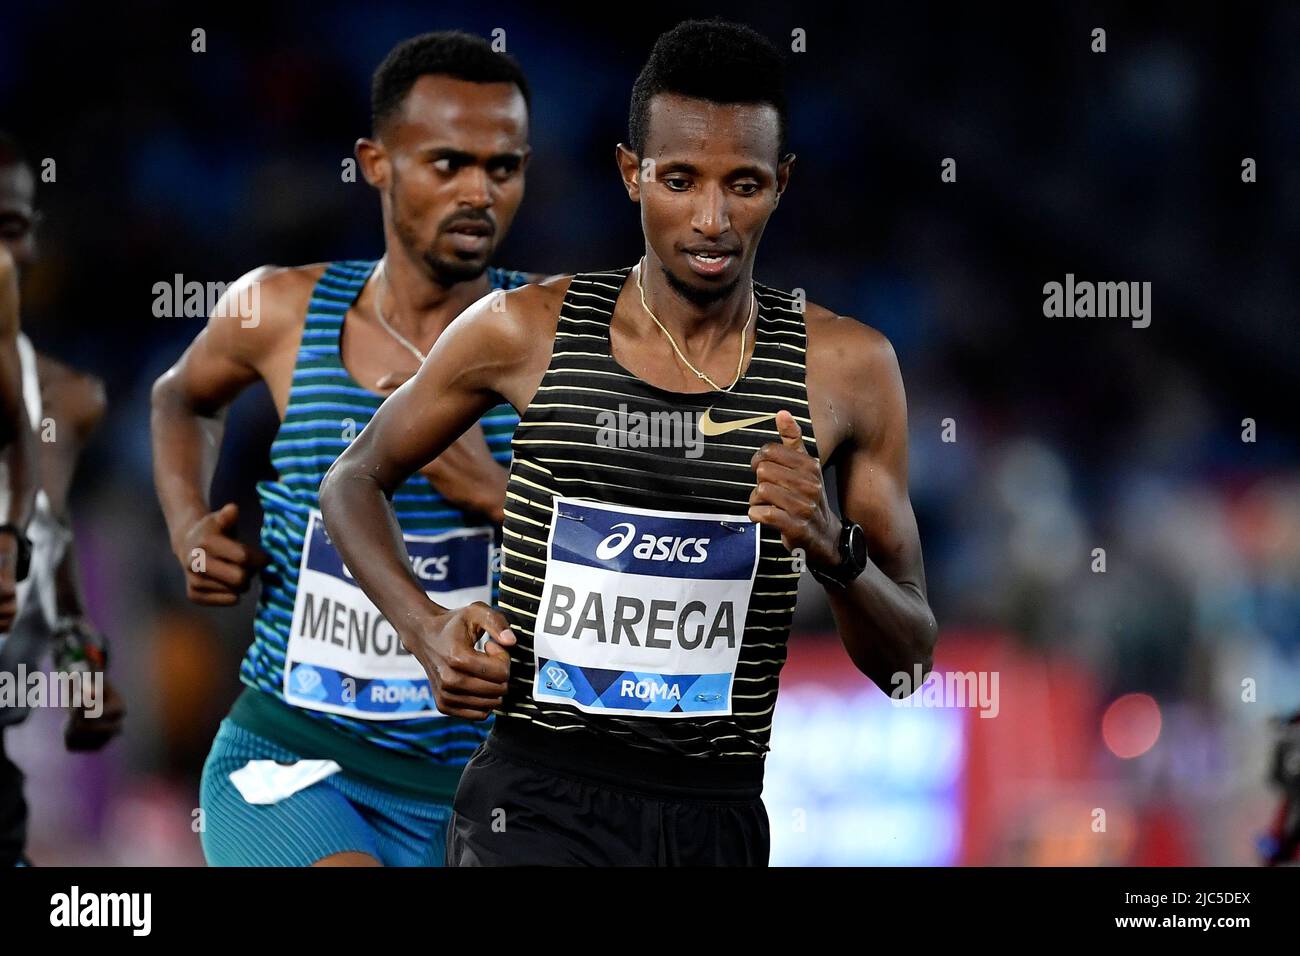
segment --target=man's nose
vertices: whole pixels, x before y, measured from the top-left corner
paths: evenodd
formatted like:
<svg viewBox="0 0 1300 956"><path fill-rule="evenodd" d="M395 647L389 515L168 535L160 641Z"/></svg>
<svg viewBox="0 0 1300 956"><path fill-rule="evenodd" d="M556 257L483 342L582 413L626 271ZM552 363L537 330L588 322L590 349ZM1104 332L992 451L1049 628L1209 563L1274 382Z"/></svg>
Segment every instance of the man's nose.
<svg viewBox="0 0 1300 956"><path fill-rule="evenodd" d="M480 209L490 207L494 201L490 178L486 170L477 166L467 166L462 169L458 179L458 200L461 204Z"/></svg>
<svg viewBox="0 0 1300 956"><path fill-rule="evenodd" d="M696 203L691 225L698 232L707 237L716 237L728 231L730 227L726 198L721 189L712 188L702 190Z"/></svg>

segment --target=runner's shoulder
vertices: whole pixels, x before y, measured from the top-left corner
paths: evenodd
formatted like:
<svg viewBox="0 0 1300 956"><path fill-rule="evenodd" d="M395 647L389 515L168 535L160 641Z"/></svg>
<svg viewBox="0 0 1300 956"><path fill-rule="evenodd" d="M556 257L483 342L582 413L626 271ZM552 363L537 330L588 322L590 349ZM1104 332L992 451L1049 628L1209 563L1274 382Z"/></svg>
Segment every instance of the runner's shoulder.
<svg viewBox="0 0 1300 956"><path fill-rule="evenodd" d="M842 315L808 302L805 313L807 337L806 377L810 407L825 409L828 421L840 420L841 436L879 434L882 422L892 409L904 407L903 388L898 360L891 342L883 333L857 318ZM833 449L833 436L819 434L819 440L826 437L828 451Z"/></svg>
<svg viewBox="0 0 1300 956"><path fill-rule="evenodd" d="M467 332L482 340L481 344L495 350L500 349L502 355L519 355L544 345L548 355L558 321L559 312L571 279L571 275L548 276L541 281L490 294L463 313L457 324L463 323Z"/></svg>
<svg viewBox="0 0 1300 956"><path fill-rule="evenodd" d="M860 319L840 314L809 301L803 308L808 349L806 361L809 367L826 365L847 372L849 380L865 371L880 370L897 363L892 343L883 333Z"/></svg>
<svg viewBox="0 0 1300 956"><path fill-rule="evenodd" d="M536 290L526 297L529 301L546 302L554 302L558 311L558 305L563 299L574 276L573 274L558 274L528 273L529 281L527 285L521 286L511 291L520 292L531 289Z"/></svg>
<svg viewBox="0 0 1300 956"><path fill-rule="evenodd" d="M265 265L252 269L231 283L217 302L208 320L209 329L237 350L251 354L263 353L281 346L295 347L300 338L313 289L327 267L327 262L293 267Z"/></svg>
<svg viewBox="0 0 1300 956"><path fill-rule="evenodd" d="M37 365L37 379L41 394L42 407L58 422L69 425L79 440L84 440L101 421L108 408L104 383L98 376L78 369L46 353L38 351L36 355Z"/></svg>

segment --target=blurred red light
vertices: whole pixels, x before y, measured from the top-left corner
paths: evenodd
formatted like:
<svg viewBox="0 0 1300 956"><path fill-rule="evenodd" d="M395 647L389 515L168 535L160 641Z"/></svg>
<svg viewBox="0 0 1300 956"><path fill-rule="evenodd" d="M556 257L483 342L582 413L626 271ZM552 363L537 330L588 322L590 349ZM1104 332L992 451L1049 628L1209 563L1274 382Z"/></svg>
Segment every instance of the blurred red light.
<svg viewBox="0 0 1300 956"><path fill-rule="evenodd" d="M1161 728L1161 715L1159 706L1150 695L1139 693L1123 695L1108 706L1102 720L1102 734L1105 744L1116 756L1127 759L1139 756L1149 750L1158 739Z"/></svg>

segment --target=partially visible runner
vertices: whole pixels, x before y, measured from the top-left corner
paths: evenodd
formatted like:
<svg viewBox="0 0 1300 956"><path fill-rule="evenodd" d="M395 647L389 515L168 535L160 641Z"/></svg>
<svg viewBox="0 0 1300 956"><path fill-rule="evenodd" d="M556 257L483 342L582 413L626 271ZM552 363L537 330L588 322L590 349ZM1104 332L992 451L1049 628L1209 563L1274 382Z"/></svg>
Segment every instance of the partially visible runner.
<svg viewBox="0 0 1300 956"><path fill-rule="evenodd" d="M49 658L60 681L49 686L74 687L61 675L75 675L81 705L73 708L65 728L65 745L72 751L98 750L121 730L125 710L119 695L106 676L107 644L87 614L81 589L67 498L82 449L106 410L102 382L34 349L21 330L15 340L21 366L24 426L34 445L34 475L39 485L27 530L28 571L16 588L13 623L0 638L0 671L12 675L37 672ZM0 133L0 254L6 255L11 266L0 265L0 286L5 286L16 310L18 278L36 262L35 173L11 137ZM3 730L27 718L27 706L0 708L0 867L25 863L27 809L21 772L4 753ZM10 506L12 484L0 480L0 494ZM34 441L38 430L50 440Z"/></svg>
<svg viewBox="0 0 1300 956"><path fill-rule="evenodd" d="M893 675L929 670L936 637L907 482L906 404L898 363L888 340L870 327L752 280L758 243L791 175L782 62L776 48L749 28L714 21L685 23L660 37L633 90L628 143L616 152L628 196L640 206L645 253L639 265L529 286L467 311L328 473L320 493L326 524L357 579L426 668L442 711L471 718L497 712L496 726L461 778L447 851L451 864L766 864L770 825L761 798L764 765L800 573L804 564L825 586L844 646L857 668L888 693L898 688ZM503 397L521 412L507 494L500 609L432 602L410 571L388 495ZM822 470L835 465L842 521L828 502Z"/></svg>
<svg viewBox="0 0 1300 956"><path fill-rule="evenodd" d="M16 142L8 134L0 133L0 169L6 170L8 183L1 183L11 195L5 199L0 216L0 454L8 471L6 486L8 497L4 511L0 513L0 634L9 631L16 613L17 571L29 561L30 545L25 534L35 502L37 486L35 444L24 403L22 369L18 346L20 331L19 293L21 258L25 249L34 247L30 236L35 217L30 200L25 205L20 201L24 175L31 180L31 173ZM28 190L34 193L34 179Z"/></svg>
<svg viewBox="0 0 1300 956"><path fill-rule="evenodd" d="M517 64L476 36L435 32L400 43L375 71L372 93L373 133L355 144L359 167L380 198L386 251L383 259L253 270L230 288L191 347L154 386L153 429L156 486L191 601L209 605L232 605L257 577L261 584L253 640L240 672L245 690L221 726L201 778L202 847L213 865L439 865L452 798L464 764L486 734L485 727L439 714L421 667L355 584L319 518L317 489L326 470L466 306L496 290L517 287L529 277L488 265L522 201L528 147L528 85ZM453 603L492 599L497 590L493 527L501 518L515 413L507 406L485 409L463 438L392 490L399 526L396 542L427 593ZM264 512L260 550L238 542L236 505L208 506L223 412L241 391L258 380L266 382L282 422L270 450L277 477L258 486Z"/></svg>

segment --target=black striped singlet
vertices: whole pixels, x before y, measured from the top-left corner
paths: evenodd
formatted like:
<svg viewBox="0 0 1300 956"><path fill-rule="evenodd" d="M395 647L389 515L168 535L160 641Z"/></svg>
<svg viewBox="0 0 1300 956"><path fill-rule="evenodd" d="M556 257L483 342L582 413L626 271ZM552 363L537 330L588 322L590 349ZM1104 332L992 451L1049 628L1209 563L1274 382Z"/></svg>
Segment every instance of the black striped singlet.
<svg viewBox="0 0 1300 956"><path fill-rule="evenodd" d="M753 524L746 518L756 480L750 461L761 445L779 440L773 417L784 408L797 418L810 455L818 455L805 390L805 320L793 296L758 284L752 360L731 390L684 394L652 386L627 371L611 356L610 317L630 269L575 275L561 306L550 364L514 435L507 495L499 605L518 638L497 730L572 747L595 740L629 754L655 752L674 761L699 757L761 769L768 742L800 575L775 529ZM759 419L752 424L717 432L743 419Z"/></svg>

